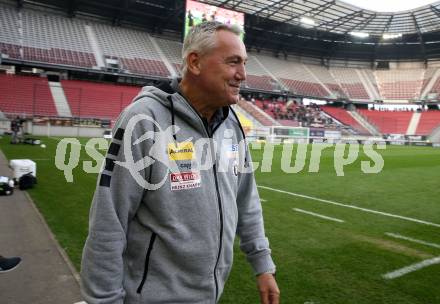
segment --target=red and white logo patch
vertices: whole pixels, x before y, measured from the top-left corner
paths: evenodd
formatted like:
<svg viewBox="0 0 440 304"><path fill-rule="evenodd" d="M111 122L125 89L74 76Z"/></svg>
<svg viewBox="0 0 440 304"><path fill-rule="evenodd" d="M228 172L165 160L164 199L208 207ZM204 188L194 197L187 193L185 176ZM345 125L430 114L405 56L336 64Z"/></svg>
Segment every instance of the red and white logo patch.
<svg viewBox="0 0 440 304"><path fill-rule="evenodd" d="M170 181L171 189L172 191L188 189L197 188L201 186L200 172L196 171L193 172L191 171L188 172L170 173Z"/></svg>

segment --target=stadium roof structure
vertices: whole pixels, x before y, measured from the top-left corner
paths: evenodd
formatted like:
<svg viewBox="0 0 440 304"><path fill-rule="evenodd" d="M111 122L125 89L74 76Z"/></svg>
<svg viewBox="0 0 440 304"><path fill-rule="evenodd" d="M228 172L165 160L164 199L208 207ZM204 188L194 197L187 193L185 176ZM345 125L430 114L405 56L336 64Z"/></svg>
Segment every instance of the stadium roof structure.
<svg viewBox="0 0 440 304"><path fill-rule="evenodd" d="M326 31L338 34L347 34L351 32L360 32L378 36L385 34L410 34L434 32L440 30L440 1L411 10L390 13L378 12L357 7L343 1L333 0L201 0L201 2L236 10L252 15L261 17L288 24L312 26L319 30ZM303 17L310 22L304 22Z"/></svg>
<svg viewBox="0 0 440 304"><path fill-rule="evenodd" d="M360 60L373 62L379 60L423 60L440 59L440 0L411 10L385 13L364 9L339 0L198 0L200 2L235 10L246 13L245 24L247 47L254 47L258 50L272 47L276 55L291 54L329 59Z"/></svg>
<svg viewBox="0 0 440 304"><path fill-rule="evenodd" d="M373 63L382 60L440 60L440 1L411 10L391 13L384 13L360 8L338 0L197 0L201 2L245 13L245 45L252 51L269 51L278 56L286 56L290 55L319 58L324 63L332 59L367 61ZM60 9L72 17L82 15L97 16L110 21L115 25L133 25L160 34L169 34L175 37L182 36L185 13L185 0L0 0L17 3L17 7L30 6L39 6Z"/></svg>

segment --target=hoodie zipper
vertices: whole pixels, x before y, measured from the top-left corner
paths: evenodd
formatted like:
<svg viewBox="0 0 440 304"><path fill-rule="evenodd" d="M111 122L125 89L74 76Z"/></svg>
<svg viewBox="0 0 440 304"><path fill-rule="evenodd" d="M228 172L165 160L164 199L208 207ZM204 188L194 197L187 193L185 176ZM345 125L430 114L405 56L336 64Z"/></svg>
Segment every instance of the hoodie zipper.
<svg viewBox="0 0 440 304"><path fill-rule="evenodd" d="M216 164L214 160L213 167L213 171L215 183L217 197L219 213L220 220L219 243L219 247L217 255L216 262L214 268L215 293L215 302L217 302L219 291L217 274L216 272L218 265L222 249L223 243L223 210L220 193L219 188ZM211 139L213 138L213 134L217 128L213 129L212 135L209 131L209 127L206 120L202 118L203 125L207 133L209 138ZM215 158L215 150L211 149L211 153L214 153Z"/></svg>
<svg viewBox="0 0 440 304"><path fill-rule="evenodd" d="M137 293L140 294L145 283L147 277L149 265L149 261L152 249L153 249L153 245L155 241L156 237L156 233L153 232L150 239L149 244L146 255L146 259L145 260L143 276L140 284L137 289Z"/></svg>
<svg viewBox="0 0 440 304"><path fill-rule="evenodd" d="M223 218L223 210L219 188L217 173L216 164L214 161L213 166L213 171L216 189L217 198L218 202L218 206L220 219L219 246L218 252L214 269L215 293L215 303L217 302L218 294L219 293L218 280L216 272L220 257L223 244L223 225L224 227ZM196 115L202 122L202 124L209 138L212 139L214 133L221 124L222 122L214 128L214 130L210 133L208 124L207 120L200 116L200 115L191 105L185 98L184 96L180 94L185 101L194 112ZM174 124L174 107L172 97L170 94L167 98L170 102L172 121ZM215 150L211 148L211 153L214 152L215 157ZM173 138L176 140L176 137Z"/></svg>
<svg viewBox="0 0 440 304"><path fill-rule="evenodd" d="M217 176L216 166L217 165L213 164L213 169L215 180L216 188L217 192L218 204L220 219L220 227L219 244L219 248L217 257L214 269L214 277L216 289L216 292L215 301L217 301L218 293L219 293L217 273L216 272L220 257L222 248L223 238L223 210L220 195Z"/></svg>

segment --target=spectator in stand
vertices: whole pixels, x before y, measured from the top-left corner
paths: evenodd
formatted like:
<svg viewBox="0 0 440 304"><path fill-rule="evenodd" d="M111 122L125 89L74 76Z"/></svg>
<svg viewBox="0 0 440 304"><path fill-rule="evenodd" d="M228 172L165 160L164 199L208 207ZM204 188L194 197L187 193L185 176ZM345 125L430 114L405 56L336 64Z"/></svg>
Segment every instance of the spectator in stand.
<svg viewBox="0 0 440 304"><path fill-rule="evenodd" d="M217 12L215 9L211 15L211 20L209 21L217 21Z"/></svg>

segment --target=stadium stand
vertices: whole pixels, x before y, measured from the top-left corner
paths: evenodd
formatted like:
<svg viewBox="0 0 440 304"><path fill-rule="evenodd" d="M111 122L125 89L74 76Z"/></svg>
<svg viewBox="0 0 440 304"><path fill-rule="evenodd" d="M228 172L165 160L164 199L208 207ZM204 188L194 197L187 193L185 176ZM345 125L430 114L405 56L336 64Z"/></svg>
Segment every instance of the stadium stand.
<svg viewBox="0 0 440 304"><path fill-rule="evenodd" d="M64 64L88 67L92 67L96 65L93 53L84 29L85 22L79 19L74 20L51 14L44 14L38 13L28 10L23 10L22 14L23 34L23 59L59 64Z"/></svg>
<svg viewBox="0 0 440 304"><path fill-rule="evenodd" d="M91 68L103 68L98 59L111 58L118 59L122 71L147 77L167 78L180 73L182 43L160 37L153 37L144 31L129 28L117 27L95 20L76 18L67 18L58 13L46 12L28 9L17 10L14 6L3 3L0 6L0 24L2 28L0 35L0 49L3 58L7 58L54 64ZM408 101L425 97L429 92L440 93L440 85L439 68L434 66L426 68L393 68L389 70L380 70L368 69L367 66L350 67L321 66L318 61L304 60L298 57L288 56L284 59L258 53L250 52L247 67L247 79L242 88L250 91L278 92L287 90L294 94L306 97L326 99L348 99L352 101L371 102L375 100ZM128 86L101 84L82 81L62 80L62 84L73 116L108 118L114 119L140 88ZM18 106L7 102L3 98L0 110L10 113L17 113L29 115L57 115L50 92L47 88L47 80L42 78L2 75L3 82L2 86L8 93L4 96L31 96L36 99L33 103L28 100ZM369 121L378 126L383 133L405 133L410 114L405 112L388 112L360 111ZM254 104L243 105L248 112L260 117L262 110L283 125L297 125L300 121L297 116L296 108L284 109L284 105L275 103L269 106L267 102L258 101ZM368 133L346 110L324 107L326 113L363 134ZM428 112L423 114L416 134L424 134L431 130L436 115ZM27 88L23 93L12 93L14 87L6 87L6 83L12 83L10 79L15 79L15 85ZM271 125L275 122L263 116L256 119L266 125ZM38 96L30 95L32 85L37 88ZM40 96L48 96L47 104L42 104ZM259 105L260 111L254 107Z"/></svg>
<svg viewBox="0 0 440 304"><path fill-rule="evenodd" d="M100 47L104 55L110 57L119 59L123 69L127 70L129 72L140 74L165 77L170 76L170 73L157 51L151 42L150 37L147 33L139 31L117 27L113 27L103 24L96 23L93 27Z"/></svg>
<svg viewBox="0 0 440 304"><path fill-rule="evenodd" d="M267 100L262 100L264 101L256 100L256 105L273 118L275 119L279 119L281 115L279 114L283 113L283 114L287 112L287 110L285 107L283 102ZM280 118L283 119L284 117Z"/></svg>
<svg viewBox="0 0 440 304"><path fill-rule="evenodd" d="M373 124L379 129L381 133L386 134L406 134L413 112L409 111L377 111L373 110L359 109L359 113L365 117L369 122Z"/></svg>
<svg viewBox="0 0 440 304"><path fill-rule="evenodd" d="M52 14L45 14L24 9L19 12L10 6L4 5L0 5L0 11L2 30L0 34L0 50L10 58L43 62L47 63L89 67L95 66L96 62L84 30L84 26L85 22L79 19L74 20Z"/></svg>
<svg viewBox="0 0 440 304"><path fill-rule="evenodd" d="M279 125L296 127L300 126L305 127L316 127L320 128L327 127L336 127L336 125L331 118L323 114L319 106L312 104L306 106L302 105L298 105L293 101L286 102L282 101L262 100L256 100L252 102L248 102L248 104L253 104L270 117L276 121Z"/></svg>
<svg viewBox="0 0 440 304"><path fill-rule="evenodd" d="M370 135L370 132L357 122L345 109L331 106L321 106L321 109L326 113L341 123L352 128L360 134Z"/></svg>
<svg viewBox="0 0 440 304"><path fill-rule="evenodd" d="M340 86L346 94L347 97L351 100L358 100L367 101L371 99L367 92L358 74L357 69L349 68L331 68L330 72L338 82Z"/></svg>
<svg viewBox="0 0 440 304"><path fill-rule="evenodd" d="M311 104L306 106L302 105L296 106L293 108L288 107L287 112L287 119L297 121L299 125L304 127L329 128L334 128L333 119L326 117L323 113L319 106L315 104Z"/></svg>
<svg viewBox="0 0 440 304"><path fill-rule="evenodd" d="M49 87L47 79L38 77L28 76L21 76L0 74L0 110L4 113L10 116L14 115L27 116L58 116L58 115Z"/></svg>
<svg viewBox="0 0 440 304"><path fill-rule="evenodd" d="M116 85L75 80L62 80L61 83L73 117L110 119L114 120L139 91L139 87L123 85ZM0 104L0 109L9 115L44 116L59 116L49 89L47 79L43 78L27 76L1 75L1 91L4 92ZM262 125L269 126L274 124L274 118L279 125L293 126L329 126L328 122L315 112L309 114L308 107L296 106L293 102L287 106L282 102L276 102L255 100L255 105L251 102L241 101L239 106L258 120ZM405 134L413 112L405 111L380 111L358 110L361 114L384 134ZM363 127L344 109L324 105L321 109L326 113L341 123L351 127L360 134L370 134L367 130ZM428 135L440 122L439 111L430 111L423 113L417 129L416 135ZM15 99L19 102L9 102ZM268 115L262 115L262 110Z"/></svg>
<svg viewBox="0 0 440 304"><path fill-rule="evenodd" d="M19 30L17 22L17 13L12 8L12 7L0 5L0 25L2 30L0 32L0 51L4 54L11 58L20 58L19 35Z"/></svg>
<svg viewBox="0 0 440 304"><path fill-rule="evenodd" d="M250 55L248 59L246 66L247 77L243 87L250 89L268 91L272 91L277 88L276 81L272 79L272 78L264 69L260 64L255 56Z"/></svg>
<svg viewBox="0 0 440 304"><path fill-rule="evenodd" d="M0 52L9 58L19 59L21 57L20 52L20 47L17 45L5 43L0 42Z"/></svg>
<svg viewBox="0 0 440 304"><path fill-rule="evenodd" d="M337 98L347 98L346 94L345 93L341 87L331 74L329 70L327 68L316 65L308 65L309 70L324 84L333 95L332 97Z"/></svg>
<svg viewBox="0 0 440 304"><path fill-rule="evenodd" d="M258 55L257 58L264 66L270 69L272 74L280 81L283 86L289 88L289 90L297 94L322 98L326 98L330 95L322 85L317 82L318 81L302 64L286 60L283 60L268 56Z"/></svg>
<svg viewBox="0 0 440 304"><path fill-rule="evenodd" d="M124 85L116 85L76 80L62 80L61 83L73 116L84 118L97 118L116 119L120 113L133 99L139 92L141 88L137 87Z"/></svg>
<svg viewBox="0 0 440 304"><path fill-rule="evenodd" d="M432 110L430 111L426 111L421 113L421 116L416 132L417 135L428 135L436 128L440 126L440 111L438 110Z"/></svg>
<svg viewBox="0 0 440 304"><path fill-rule="evenodd" d="M274 125L278 124L266 113L265 113L261 110L255 105L254 105L250 102L243 99L240 99L238 103L238 104L242 109L248 113L258 121L261 125L266 126L270 126ZM259 103L262 101L255 101Z"/></svg>
<svg viewBox="0 0 440 304"><path fill-rule="evenodd" d="M93 37L87 34L88 27L96 36L97 47L105 58L116 58L125 72L155 77L171 77L168 62L179 73L181 65L181 42L153 37L143 31L119 27L113 27L107 24L78 18L67 18L60 15L27 9L17 10L12 6L0 3L0 23L2 27L0 34L0 51L8 58L22 59L32 61L92 68L97 66L96 58L100 53L93 49ZM324 98L346 98L351 100L372 101L376 99L389 100L411 100L419 98L438 69L434 67L426 69L415 68L411 69L371 70L367 69L324 67L314 64L295 61L288 56L287 60L260 54L249 53L247 68L248 77L243 87L250 90L273 91L288 89L295 94L311 97ZM438 78L429 92L440 92L440 82ZM154 44L154 40L164 55L162 57Z"/></svg>
<svg viewBox="0 0 440 304"><path fill-rule="evenodd" d="M279 119L278 121L281 125L285 126L298 127L300 126L300 123L298 121L286 119Z"/></svg>
<svg viewBox="0 0 440 304"><path fill-rule="evenodd" d="M267 76L266 76L247 75L246 82L245 80L244 86L247 88L259 90L268 91L273 91L273 86L271 77Z"/></svg>
<svg viewBox="0 0 440 304"><path fill-rule="evenodd" d="M375 101L376 100L380 100L382 99L380 95L378 86L375 75L374 76L373 70L369 69L362 69L362 71L366 77L365 80L369 82L371 86L371 93Z"/></svg>
<svg viewBox="0 0 440 304"><path fill-rule="evenodd" d="M435 93L440 94L440 77L439 77L434 84L430 91L431 92Z"/></svg>
<svg viewBox="0 0 440 304"><path fill-rule="evenodd" d="M182 43L175 41L168 40L154 37L159 46L162 50L167 59L174 67L174 68L179 75L181 73L180 72L182 64Z"/></svg>
<svg viewBox="0 0 440 304"><path fill-rule="evenodd" d="M391 70L383 71L379 70L375 72L381 96L385 100L411 100L416 99L420 96L423 82L424 69L393 69Z"/></svg>
<svg viewBox="0 0 440 304"><path fill-rule="evenodd" d="M431 79L434 75L436 71L436 69L434 68L427 68L424 73L423 78L422 86L421 90L422 94L423 92L427 86Z"/></svg>

